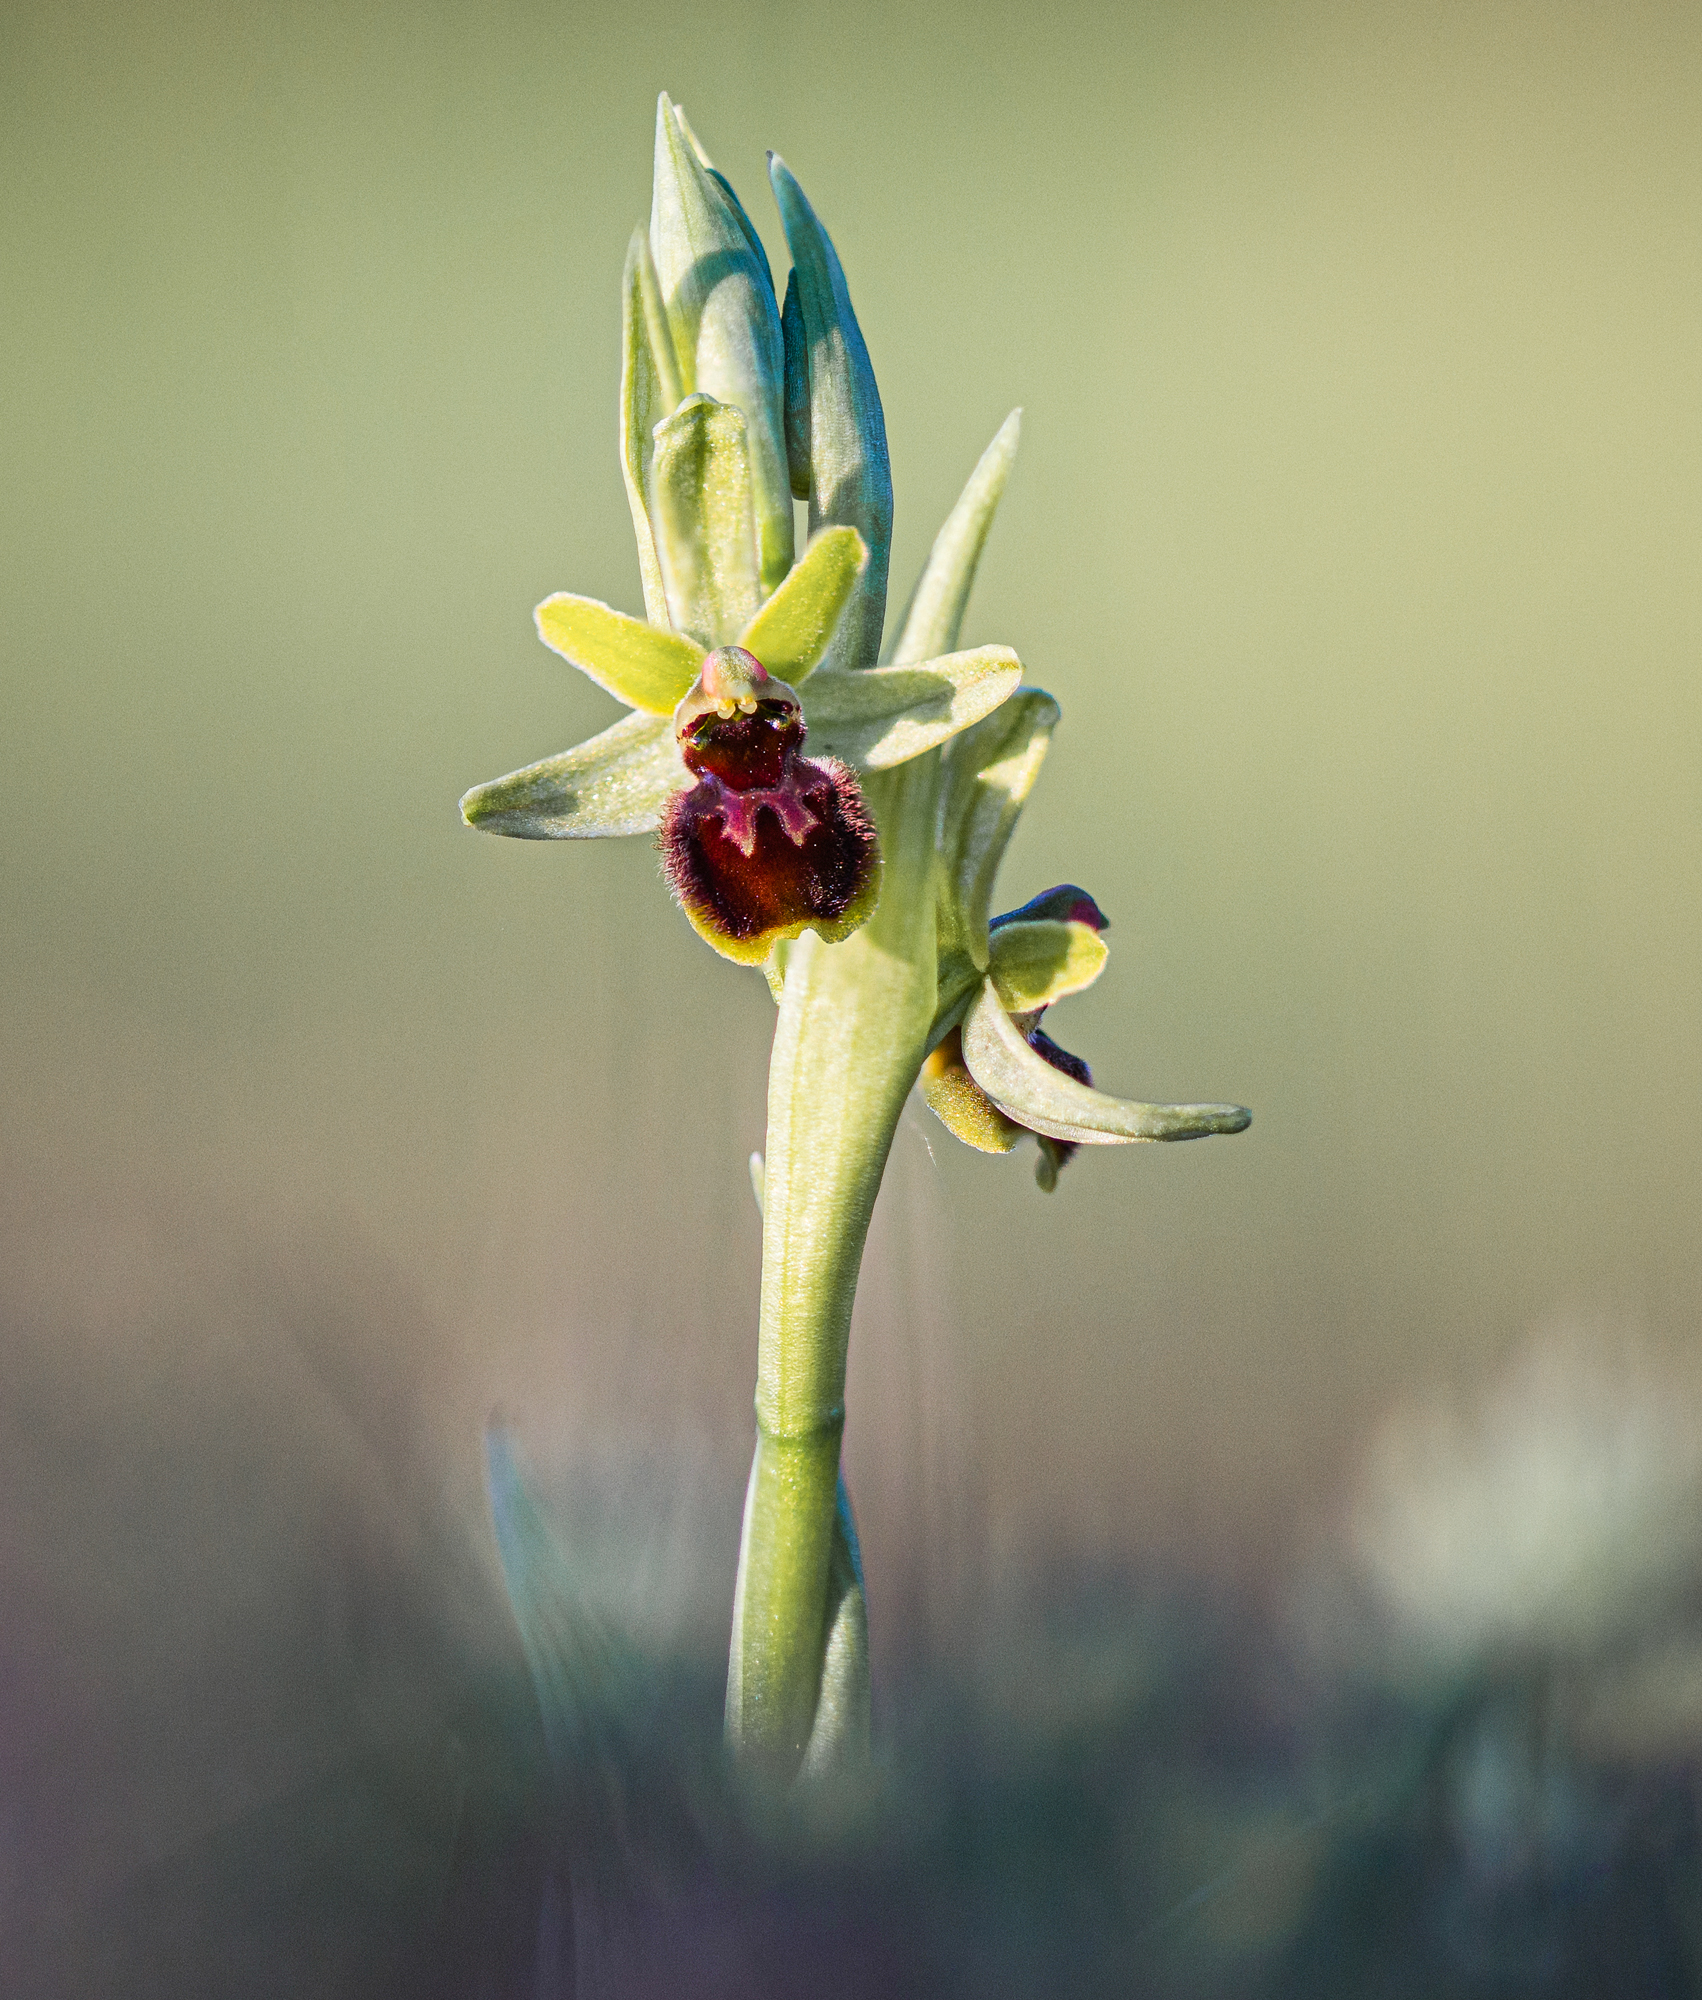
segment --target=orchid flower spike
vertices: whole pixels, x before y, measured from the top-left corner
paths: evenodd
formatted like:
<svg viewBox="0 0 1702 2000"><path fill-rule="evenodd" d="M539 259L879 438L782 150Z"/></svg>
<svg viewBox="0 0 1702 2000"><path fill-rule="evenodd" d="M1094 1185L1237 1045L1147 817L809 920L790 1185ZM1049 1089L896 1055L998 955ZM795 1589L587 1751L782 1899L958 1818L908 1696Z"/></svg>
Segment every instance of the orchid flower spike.
<svg viewBox="0 0 1702 2000"><path fill-rule="evenodd" d="M858 779L924 755L995 710L1021 682L1017 655L998 645L876 668L892 506L878 399L836 254L794 179L773 163L794 264L793 340L784 343L765 256L739 203L665 95L659 102L652 224L636 234L627 264L622 450L638 540L647 616L640 620L595 599L558 592L536 608L542 641L634 712L585 742L468 791L460 805L468 825L529 840L660 834L665 877L702 937L738 963L762 963L773 945L811 927L832 942L868 918L878 896L878 864ZM762 713L744 733L798 745L808 729L813 758L789 762L782 784L742 783L717 765L710 737L733 741L719 725L682 734L678 713L735 654L757 662L790 706L790 722ZM791 535L792 485L801 478L810 497L811 539L794 562ZM856 461L857 440L873 421L880 444L867 463ZM807 836L797 812L814 798L824 831ZM785 425L786 394L809 415ZM741 855L736 871L724 865L729 844Z"/></svg>

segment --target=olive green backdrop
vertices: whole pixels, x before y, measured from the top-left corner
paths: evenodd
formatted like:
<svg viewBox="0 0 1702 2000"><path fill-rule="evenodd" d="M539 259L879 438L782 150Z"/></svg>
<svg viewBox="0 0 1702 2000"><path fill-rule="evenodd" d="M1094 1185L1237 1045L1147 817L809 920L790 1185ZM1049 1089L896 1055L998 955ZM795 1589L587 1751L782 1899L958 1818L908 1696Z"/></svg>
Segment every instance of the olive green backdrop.
<svg viewBox="0 0 1702 2000"><path fill-rule="evenodd" d="M1698 1337L1702 931L1702 15L1679 5L971 6L8 5L0 26L0 673L5 1324L59 1400L62 1465L101 1470L142 1431L165 1489L214 1425L288 1423L289 1387L245 1388L242 1329L173 1358L189 1298L339 1297L375 1412L412 1410L415 1458L471 1492L479 1425L505 1411L540 1462L649 1446L701 1470L729 1577L749 1425L759 1236L744 1161L759 1143L770 1003L761 981L713 959L666 900L648 845L532 846L478 839L457 823L460 790L602 727L613 706L534 640L530 607L558 587L640 604L614 439L619 275L629 229L646 212L654 94L675 93L777 249L762 149L783 151L836 236L881 381L896 475L898 596L982 445L1014 403L1027 427L966 636L1011 643L1066 715L1003 878L1010 901L1077 879L1112 913L1112 969L1055 1027L1113 1091L1252 1104L1245 1139L1085 1156L1047 1200L1028 1165L962 1153L917 1109L878 1225L852 1378L851 1450L890 1632L906 1550L936 1579L1066 1538L1238 1571L1278 1562L1338 1491L1370 1422L1401 1393L1472 1378L1557 1311L1626 1317L1675 1348ZM188 1507L241 1512L242 1490L209 1475ZM138 1392L163 1370L207 1399Z"/></svg>

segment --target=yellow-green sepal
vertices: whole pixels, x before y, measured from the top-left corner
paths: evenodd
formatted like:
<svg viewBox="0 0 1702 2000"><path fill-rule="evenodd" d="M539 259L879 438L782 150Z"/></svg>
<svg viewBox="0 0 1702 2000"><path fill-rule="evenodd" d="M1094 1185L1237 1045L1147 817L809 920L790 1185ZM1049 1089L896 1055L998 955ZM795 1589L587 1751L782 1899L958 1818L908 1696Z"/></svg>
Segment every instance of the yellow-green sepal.
<svg viewBox="0 0 1702 2000"><path fill-rule="evenodd" d="M804 553L736 642L761 660L769 673L795 687L813 671L824 655L846 605L868 562L868 549L854 527L836 526L820 530L810 541Z"/></svg>
<svg viewBox="0 0 1702 2000"><path fill-rule="evenodd" d="M1242 1131L1251 1123L1251 1113L1243 1107L1225 1104L1157 1105L1115 1098L1074 1080L1049 1064L1031 1046L1007 1012L989 978L972 997L962 1024L963 1056L970 1074L999 1110L1030 1131L1070 1143L1098 1145L1181 1140Z"/></svg>
<svg viewBox="0 0 1702 2000"><path fill-rule="evenodd" d="M1021 678L1021 663L1009 648L991 646L948 655L913 666L848 671L825 668L810 678L803 698L811 753L830 752L861 768L872 771L893 768L942 744L982 720L1014 694Z"/></svg>
<svg viewBox="0 0 1702 2000"><path fill-rule="evenodd" d="M680 758L669 718L640 713L628 715L595 737L571 749L469 790L459 803L464 821L479 830L524 839L600 838L655 832L672 793L691 781Z"/></svg>
<svg viewBox="0 0 1702 2000"><path fill-rule="evenodd" d="M991 1154L1007 1154L1023 1135L1023 1129L998 1109L975 1081L964 1062L959 1031L953 1027L926 1057L918 1079L918 1087L926 1104L957 1139L976 1150Z"/></svg>
<svg viewBox="0 0 1702 2000"><path fill-rule="evenodd" d="M1008 1013L1032 1014L1091 985L1103 969L1109 952L1102 937L1093 926L1080 920L1038 920L1003 924L991 935L989 974Z"/></svg>
<svg viewBox="0 0 1702 2000"><path fill-rule="evenodd" d="M705 656L702 648L682 634L635 619L602 602L568 593L556 593L538 605L533 616L542 642L627 705L649 715L669 716L696 679Z"/></svg>

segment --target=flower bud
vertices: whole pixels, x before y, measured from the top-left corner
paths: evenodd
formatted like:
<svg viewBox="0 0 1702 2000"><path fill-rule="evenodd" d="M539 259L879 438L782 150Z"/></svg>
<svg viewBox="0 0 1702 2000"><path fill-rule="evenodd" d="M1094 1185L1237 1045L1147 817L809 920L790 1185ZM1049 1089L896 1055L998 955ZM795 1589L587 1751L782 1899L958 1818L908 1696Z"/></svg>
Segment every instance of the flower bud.
<svg viewBox="0 0 1702 2000"><path fill-rule="evenodd" d="M758 573L763 597L777 588L793 562L793 520L783 412L784 352L778 307L766 255L730 184L709 164L680 112L664 93L658 99L650 247L681 397L704 395L742 412L745 420Z"/></svg>
<svg viewBox="0 0 1702 2000"><path fill-rule="evenodd" d="M875 378L837 252L794 176L777 156L770 155L770 176L793 261L783 321L786 377L784 437L793 492L808 498L811 533L827 523L855 526L869 550L869 561L824 664L833 667L869 667L879 658L886 600L893 500L884 417Z"/></svg>
<svg viewBox="0 0 1702 2000"><path fill-rule="evenodd" d="M830 944L848 935L866 921L878 897L880 866L877 836L854 777L834 759L809 760L800 753L806 729L798 695L744 648L727 647L709 653L696 682L675 710L674 728L681 758L697 782L670 800L658 838L669 885L695 928L715 948L738 963L760 964L775 944L814 928Z"/></svg>

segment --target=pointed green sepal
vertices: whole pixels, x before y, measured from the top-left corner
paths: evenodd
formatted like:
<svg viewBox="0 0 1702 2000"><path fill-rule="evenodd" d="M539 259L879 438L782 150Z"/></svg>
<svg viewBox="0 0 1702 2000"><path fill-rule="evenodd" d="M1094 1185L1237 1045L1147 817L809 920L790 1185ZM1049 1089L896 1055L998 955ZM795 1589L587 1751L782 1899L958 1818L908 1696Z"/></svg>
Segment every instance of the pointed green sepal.
<svg viewBox="0 0 1702 2000"><path fill-rule="evenodd" d="M459 803L465 823L483 831L526 839L597 838L655 832L670 795L690 782L667 718L633 713L575 748L469 790Z"/></svg>
<svg viewBox="0 0 1702 2000"><path fill-rule="evenodd" d="M793 563L793 517L783 418L784 354L779 312L766 255L730 186L713 168L684 119L664 93L658 99L650 242L666 312L677 346L688 360L686 394L703 393L740 410L746 419L755 534L762 594L775 589Z"/></svg>
<svg viewBox="0 0 1702 2000"><path fill-rule="evenodd" d="M980 721L1014 694L1020 681L1021 664L1008 647L985 647L908 666L851 672L822 669L807 682L804 703L812 754L828 751L866 770L890 769L936 747Z"/></svg>
<svg viewBox="0 0 1702 2000"><path fill-rule="evenodd" d="M986 981L971 1001L962 1025L963 1055L971 1075L1001 1112L1033 1132L1074 1144L1108 1144L1181 1140L1242 1131L1251 1123L1251 1112L1228 1104L1156 1105L1114 1098L1076 1081L1049 1064L1030 1046L1001 1003L991 981Z"/></svg>
<svg viewBox="0 0 1702 2000"><path fill-rule="evenodd" d="M981 457L936 539L910 602L890 659L900 665L952 650L956 646L981 553L1017 453L1022 412L1013 410Z"/></svg>
<svg viewBox="0 0 1702 2000"><path fill-rule="evenodd" d="M952 958L979 973L989 960L988 916L994 878L1023 806L1036 779L1061 712L1056 702L1041 690L1025 688L954 742L946 757L939 845L941 871L939 920L942 979Z"/></svg>
<svg viewBox="0 0 1702 2000"><path fill-rule="evenodd" d="M698 392L656 426L650 471L652 512L662 573L673 625L710 647L731 643L755 616L760 600L746 421L741 410Z"/></svg>
<svg viewBox="0 0 1702 2000"><path fill-rule="evenodd" d="M670 715L696 679L704 658L703 649L682 635L633 618L597 600L557 592L535 608L536 627L544 643L625 704L650 715Z"/></svg>
<svg viewBox="0 0 1702 2000"><path fill-rule="evenodd" d="M813 537L803 555L738 640L738 644L759 658L771 674L795 686L810 674L823 657L846 604L867 563L867 549L855 529L841 526L824 529Z"/></svg>
<svg viewBox="0 0 1702 2000"><path fill-rule="evenodd" d="M1105 942L1093 925L1078 921L1039 920L1010 923L991 933L989 972L1004 1006L1012 1014L1032 1014L1092 984L1102 971L1108 955Z"/></svg>
<svg viewBox="0 0 1702 2000"><path fill-rule="evenodd" d="M794 480L803 469L795 460L807 451L810 529L840 523L857 528L869 550L868 563L825 662L835 668L868 667L878 659L884 619L892 522L892 487L883 412L874 375L836 250L794 176L778 156L770 155L770 176L792 258L796 316L785 340L786 404L794 413L786 428Z"/></svg>

